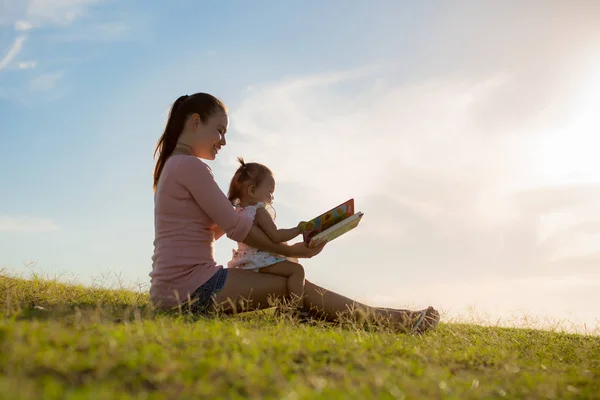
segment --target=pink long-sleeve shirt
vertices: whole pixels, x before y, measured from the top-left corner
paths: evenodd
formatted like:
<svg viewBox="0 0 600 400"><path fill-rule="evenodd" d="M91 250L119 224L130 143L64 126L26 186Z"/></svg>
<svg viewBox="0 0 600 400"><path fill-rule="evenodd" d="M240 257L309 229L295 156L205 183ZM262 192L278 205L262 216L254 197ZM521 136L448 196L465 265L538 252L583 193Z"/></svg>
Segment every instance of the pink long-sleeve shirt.
<svg viewBox="0 0 600 400"><path fill-rule="evenodd" d="M245 239L251 228L253 222L251 218L236 213L232 205L215 181L211 168L197 157L185 155L173 155L167 159L158 182L155 194L155 235L153 261L151 276L150 299L158 308L170 308L188 300L188 296L213 276L221 266L217 264L214 258L214 245L216 233L222 230L230 239L240 242Z"/></svg>

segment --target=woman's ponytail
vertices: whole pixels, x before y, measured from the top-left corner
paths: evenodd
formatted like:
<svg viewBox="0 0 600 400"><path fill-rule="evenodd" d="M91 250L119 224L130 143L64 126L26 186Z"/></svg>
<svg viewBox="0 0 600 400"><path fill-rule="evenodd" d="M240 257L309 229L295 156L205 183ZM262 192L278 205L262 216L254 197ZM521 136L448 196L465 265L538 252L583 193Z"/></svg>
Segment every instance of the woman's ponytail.
<svg viewBox="0 0 600 400"><path fill-rule="evenodd" d="M153 187L156 189L160 175L168 158L174 151L178 140L184 126L185 120L185 116L182 111L184 102L189 98L188 94L180 97L176 100L171 108L167 122L163 133L159 139L153 156L158 156L154 171L154 180Z"/></svg>

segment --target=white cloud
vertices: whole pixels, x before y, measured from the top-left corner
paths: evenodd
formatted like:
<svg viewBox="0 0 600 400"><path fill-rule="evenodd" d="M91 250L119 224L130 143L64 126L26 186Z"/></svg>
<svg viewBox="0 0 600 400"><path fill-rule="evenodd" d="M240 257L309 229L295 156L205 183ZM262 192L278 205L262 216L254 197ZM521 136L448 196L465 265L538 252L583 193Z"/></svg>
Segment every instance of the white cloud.
<svg viewBox="0 0 600 400"><path fill-rule="evenodd" d="M11 46L8 50L4 57L0 61L0 70L6 68L12 61L21 51L24 43L26 39L26 36L22 35L16 38Z"/></svg>
<svg viewBox="0 0 600 400"><path fill-rule="evenodd" d="M41 74L35 77L29 81L29 88L34 91L48 91L54 88L59 80L62 78L62 74L58 72L53 73L47 73Z"/></svg>
<svg viewBox="0 0 600 400"><path fill-rule="evenodd" d="M288 207L302 207L316 212L326 204L332 204L353 196L363 203L373 196L383 195L391 202L431 224L437 235L447 235L468 230L473 237L493 229L515 227L526 221L536 233L544 215L554 212L553 208L524 208L523 189L535 194L540 186L556 185L558 192L540 191L544 202L558 201L563 191L568 193L566 205L571 221L582 222L598 215L597 197L581 196L577 187L564 187L564 180L549 182L532 160L538 159L540 130L553 122L551 113L538 120L523 119L515 127L500 134L487 135L487 126L479 114L481 100L492 106L496 95L512 90L528 91L519 78L501 72L481 80L452 80L405 85L388 83L370 68L306 77L254 86L246 92L246 98L232 114L231 127L241 138L229 145L231 152L266 163L276 172L278 184L296 185L295 194L285 197ZM589 169L600 164L590 151L577 158L554 160L554 169L569 169L575 161ZM495 113L501 115L520 104L494 104ZM370 217L381 222L390 220L390 215L381 215L374 211ZM537 108L554 99L538 99ZM600 176L582 191L600 184ZM573 132L559 132L566 138ZM506 88L515 84L521 87Z"/></svg>
<svg viewBox="0 0 600 400"><path fill-rule="evenodd" d="M0 215L0 232L18 232L35 233L55 231L59 230L59 227L56 223L49 219L26 216Z"/></svg>
<svg viewBox="0 0 600 400"><path fill-rule="evenodd" d="M27 21L23 20L19 20L15 22L14 27L16 31L20 31L22 32L30 30L33 27L32 24Z"/></svg>
<svg viewBox="0 0 600 400"><path fill-rule="evenodd" d="M37 62L35 61L23 61L25 62L20 62L18 66L20 70L21 69L32 69L36 67L37 66Z"/></svg>
<svg viewBox="0 0 600 400"><path fill-rule="evenodd" d="M36 27L52 25L57 26L64 26L69 25L81 17L85 16L90 6L106 0L3 0L2 5L2 13L0 13L0 25L8 25L12 26L19 31L25 31Z"/></svg>
<svg viewBox="0 0 600 400"><path fill-rule="evenodd" d="M385 190L391 180L403 187L402 180L411 179L412 191L429 178L445 185L458 185L457 189L475 188L493 179L495 188L512 187L527 177L518 167L524 155L514 151L510 161L502 150L507 151L519 141L519 132L512 132L498 138L483 138L471 123L473 110L477 100L507 82L505 75L493 76L481 82L459 83L452 82L394 85L372 75L370 70L358 70L258 86L249 90L245 100L232 114L232 128L242 136L243 155L273 164L279 181L303 184L320 193L320 197L306 196L321 203L338 199L346 195L362 197ZM430 199L416 198L417 205L433 215L446 207L442 204L432 205ZM398 201L411 201L401 199L403 191L396 191L394 195ZM281 151L283 146L294 151ZM298 197L296 204L304 204Z"/></svg>
<svg viewBox="0 0 600 400"><path fill-rule="evenodd" d="M83 28L78 28L77 30L58 34L54 34L51 36L52 40L65 42L84 41L115 41L125 38L132 28L123 22L113 22L87 26Z"/></svg>
<svg viewBox="0 0 600 400"><path fill-rule="evenodd" d="M427 288L451 282L495 282L498 287L526 287L531 280L591 273L599 258L600 244L597 228L600 218L600 175L581 184L564 178L551 180L537 162L547 127L577 116L577 109L569 115L556 115L546 106L556 100L552 97L525 96L505 102L505 92L528 92L529 88L517 73L496 72L488 77L400 82L367 68L266 83L249 88L241 104L232 110L227 170L234 171L236 155L267 164L277 176L276 207L290 212L278 212L278 223L287 227L353 196L365 217L357 230L329 246L316 260L306 260L309 278L348 295L367 293L392 298L398 303L408 299L460 310L472 299L480 298L485 307L506 300L494 298L501 290L487 291L455 285L446 286L443 296L453 296L452 290L463 291L459 300L446 302ZM552 158L554 170L569 170L579 165L582 172L600 163L590 151L578 158ZM522 103L532 108L549 110L532 117L513 118L509 127L497 129L496 122ZM553 311L535 300L536 293L542 295L546 289L533 285L528 300L521 296L519 301L530 301L527 310ZM556 124L555 131L564 138L574 133L568 129L561 131ZM580 99L575 91L565 102ZM589 321L589 308L580 311ZM486 118L480 113L484 101ZM578 291L574 289L564 293L570 296ZM355 277L361 284L350 284Z"/></svg>
<svg viewBox="0 0 600 400"><path fill-rule="evenodd" d="M26 10L27 19L32 21L36 25L43 25L47 24L58 25L68 25L72 23L77 19L85 15L88 7L104 0L29 0Z"/></svg>
<svg viewBox="0 0 600 400"><path fill-rule="evenodd" d="M76 20L86 15L90 6L106 0L30 0L26 1L18 0L5 0L3 3L3 15L0 16L0 26L5 25L12 25L17 32L26 32L35 27L46 26L64 27L70 25ZM0 63L0 70L6 67L11 60L19 53L27 36L21 35L15 41L5 57ZM114 35L124 30L124 24L104 24L96 30L107 35Z"/></svg>
<svg viewBox="0 0 600 400"><path fill-rule="evenodd" d="M3 13L0 17L0 26L12 25L17 32L24 33L17 37L0 62L0 70L5 69L21 51L24 43L27 38L26 33L35 27L56 28L49 31L52 38L65 40L113 40L121 38L130 28L127 24L120 22L107 22L79 27L75 30L67 29L65 34L55 34L69 27L77 20L85 16L89 11L89 7L106 0L6 0L3 4ZM34 79L30 86L35 90L48 90L54 86L58 77L55 73ZM18 64L18 69L28 69L36 67L37 61L23 61Z"/></svg>

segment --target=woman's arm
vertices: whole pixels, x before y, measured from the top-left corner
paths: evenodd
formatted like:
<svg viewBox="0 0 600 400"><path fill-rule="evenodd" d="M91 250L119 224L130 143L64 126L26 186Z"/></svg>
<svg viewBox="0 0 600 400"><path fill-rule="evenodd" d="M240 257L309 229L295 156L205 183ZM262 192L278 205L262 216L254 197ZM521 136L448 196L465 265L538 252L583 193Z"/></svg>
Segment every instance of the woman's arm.
<svg viewBox="0 0 600 400"><path fill-rule="evenodd" d="M277 243L273 242L261 228L255 224L253 225L245 239L242 241L247 245L263 251L266 251L288 257L294 257L294 255L290 254L290 250L291 246L284 243Z"/></svg>
<svg viewBox="0 0 600 400"><path fill-rule="evenodd" d="M215 240L217 240L225 234L225 232L219 226L215 224L212 229L214 233L215 237Z"/></svg>
<svg viewBox="0 0 600 400"><path fill-rule="evenodd" d="M287 257L304 258L310 258L320 253L326 244L325 242L313 248L309 248L305 243L301 242L291 245L283 243L274 243L258 226L253 225L243 242L249 246L256 248L263 251L267 251Z"/></svg>
<svg viewBox="0 0 600 400"><path fill-rule="evenodd" d="M241 241L245 237L253 222L251 218L237 213L228 199L218 186L215 180L210 167L197 158L190 156L185 156L177 160L177 177L178 183L185 187L199 206L224 233L231 239L237 241Z"/></svg>

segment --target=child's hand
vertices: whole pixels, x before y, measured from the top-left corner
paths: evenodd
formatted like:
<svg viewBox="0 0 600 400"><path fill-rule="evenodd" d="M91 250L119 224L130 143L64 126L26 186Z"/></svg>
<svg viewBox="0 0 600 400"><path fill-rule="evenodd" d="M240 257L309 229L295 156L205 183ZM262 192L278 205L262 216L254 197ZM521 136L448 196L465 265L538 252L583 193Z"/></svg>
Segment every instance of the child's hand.
<svg viewBox="0 0 600 400"><path fill-rule="evenodd" d="M298 227L301 233L302 233L311 229L312 229L312 227L310 223L305 221L301 221L298 225L297 227Z"/></svg>

